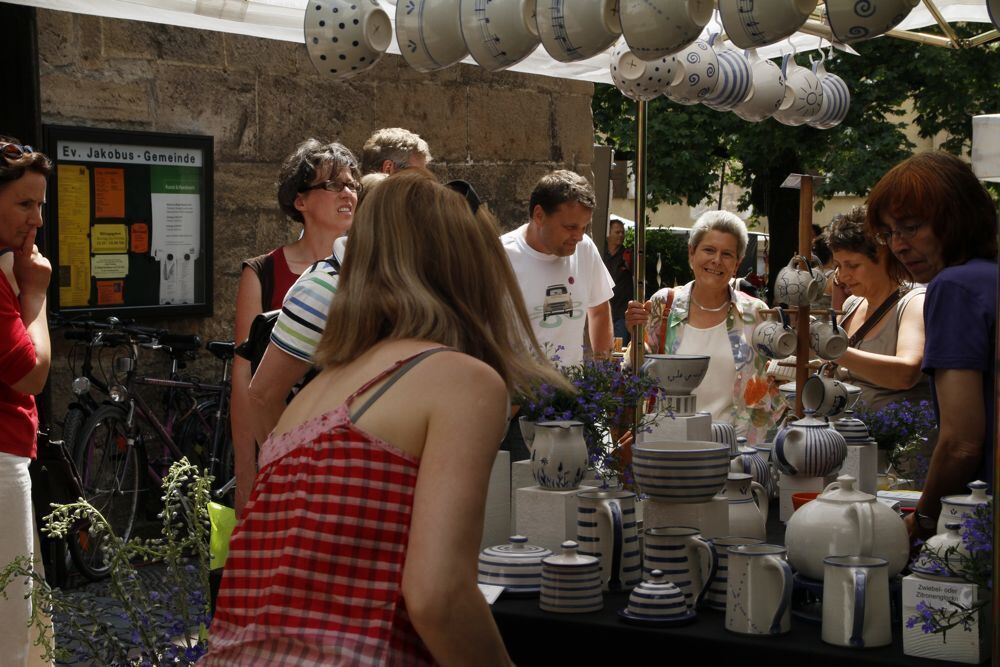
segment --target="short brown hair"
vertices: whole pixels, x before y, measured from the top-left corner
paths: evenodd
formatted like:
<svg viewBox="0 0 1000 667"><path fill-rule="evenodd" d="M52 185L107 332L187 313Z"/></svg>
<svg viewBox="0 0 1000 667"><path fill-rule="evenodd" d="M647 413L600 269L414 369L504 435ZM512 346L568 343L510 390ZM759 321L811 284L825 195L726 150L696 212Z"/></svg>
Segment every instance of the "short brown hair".
<svg viewBox="0 0 1000 667"><path fill-rule="evenodd" d="M356 181L360 178L357 159L351 151L340 143L323 143L313 137L298 145L291 155L286 158L279 171L277 199L282 210L290 219L299 222L305 222L302 214L295 206L296 199L303 189L313 181L325 165L329 165L331 177L335 177L345 168L349 170Z"/></svg>
<svg viewBox="0 0 1000 667"><path fill-rule="evenodd" d="M898 284L913 282L905 267L888 248L877 243L866 228L866 209L862 205L851 209L848 213L836 216L821 237L832 252L846 251L861 254L877 264L884 262L890 278Z"/></svg>
<svg viewBox="0 0 1000 667"><path fill-rule="evenodd" d="M414 154L420 155L426 162L430 162L432 158L428 143L417 134L403 128L394 127L376 130L365 143L362 149L361 169L364 174L374 173L381 170L381 166L386 159L392 161L396 169L400 170L409 166L409 159Z"/></svg>
<svg viewBox="0 0 1000 667"><path fill-rule="evenodd" d="M885 214L900 220L911 218L929 223L934 234L941 246L942 258L945 266L960 264L974 258L995 259L997 254L997 207L967 164L955 156L942 151L932 151L915 155L896 165L879 180L869 195L866 225L869 233L873 235L885 231L888 226L882 221Z"/></svg>
<svg viewBox="0 0 1000 667"><path fill-rule="evenodd" d="M568 202L576 202L589 209L594 209L596 204L596 197L592 188L589 183L583 176L568 170L556 170L545 175L537 182L531 194L529 204L529 217L531 217L536 206L541 206L545 214L552 214L561 205Z"/></svg>
<svg viewBox="0 0 1000 667"><path fill-rule="evenodd" d="M17 138L5 135L0 135L0 144L14 144L22 147L25 152L19 159L15 160L0 157L0 186L18 180L27 172L39 173L47 178L51 175L51 161L45 154L33 150L29 153Z"/></svg>

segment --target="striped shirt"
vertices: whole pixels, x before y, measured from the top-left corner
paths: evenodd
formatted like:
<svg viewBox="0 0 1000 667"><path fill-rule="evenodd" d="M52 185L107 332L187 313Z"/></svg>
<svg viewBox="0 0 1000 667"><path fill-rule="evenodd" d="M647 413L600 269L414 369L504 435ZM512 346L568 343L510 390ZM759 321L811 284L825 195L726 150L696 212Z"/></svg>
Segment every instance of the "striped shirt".
<svg viewBox="0 0 1000 667"><path fill-rule="evenodd" d="M304 362L311 363L325 328L329 309L338 284L340 263L343 257L344 243L339 238L334 245L334 254L311 265L299 278L286 294L281 311L272 330L270 341L286 353Z"/></svg>

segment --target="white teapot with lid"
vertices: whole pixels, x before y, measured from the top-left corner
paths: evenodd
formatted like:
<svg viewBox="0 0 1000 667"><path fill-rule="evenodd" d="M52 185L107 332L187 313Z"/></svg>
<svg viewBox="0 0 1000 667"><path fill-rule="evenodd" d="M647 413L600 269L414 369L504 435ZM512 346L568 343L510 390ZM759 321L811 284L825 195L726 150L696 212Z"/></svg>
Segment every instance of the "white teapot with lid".
<svg viewBox="0 0 1000 667"><path fill-rule="evenodd" d="M876 500L875 496L857 490L855 477L843 475L826 487L820 496L799 508L788 521L785 538L789 561L802 576L821 581L824 575L824 558L831 556L874 556L888 560L888 576L895 576L908 564L909 542L904 523L896 512Z"/></svg>

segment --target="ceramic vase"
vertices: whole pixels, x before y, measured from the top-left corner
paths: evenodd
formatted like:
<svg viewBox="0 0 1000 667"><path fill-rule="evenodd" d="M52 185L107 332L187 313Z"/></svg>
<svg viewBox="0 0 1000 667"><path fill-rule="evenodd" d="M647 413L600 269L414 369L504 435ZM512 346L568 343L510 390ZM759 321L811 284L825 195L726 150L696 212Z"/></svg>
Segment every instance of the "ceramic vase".
<svg viewBox="0 0 1000 667"><path fill-rule="evenodd" d="M574 421L552 421L550 422L538 422L535 427L535 435L531 449L530 465L533 477L540 487L553 490L569 490L577 488L584 477L589 463L589 458L583 432L583 423Z"/></svg>

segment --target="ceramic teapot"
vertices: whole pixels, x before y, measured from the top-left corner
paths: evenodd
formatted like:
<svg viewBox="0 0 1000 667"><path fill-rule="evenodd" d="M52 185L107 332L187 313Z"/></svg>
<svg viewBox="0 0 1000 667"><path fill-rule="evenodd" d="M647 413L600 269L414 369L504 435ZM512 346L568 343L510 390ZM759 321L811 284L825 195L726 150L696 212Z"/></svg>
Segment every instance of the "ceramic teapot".
<svg viewBox="0 0 1000 667"><path fill-rule="evenodd" d="M907 565L909 551L909 542L907 532L902 520L893 510L877 501L875 496L857 490L855 477L843 475L832 483L813 501L799 508L788 520L785 537L789 561L802 576L821 581L824 575L824 558L831 556L873 556L886 559L889 564L888 576L895 576Z"/></svg>
<svg viewBox="0 0 1000 667"><path fill-rule="evenodd" d="M827 421L813 416L808 410L805 417L789 423L776 434L774 439L773 460L780 471L787 475L806 477L825 477L840 469L847 454L847 445L843 435L831 427Z"/></svg>

